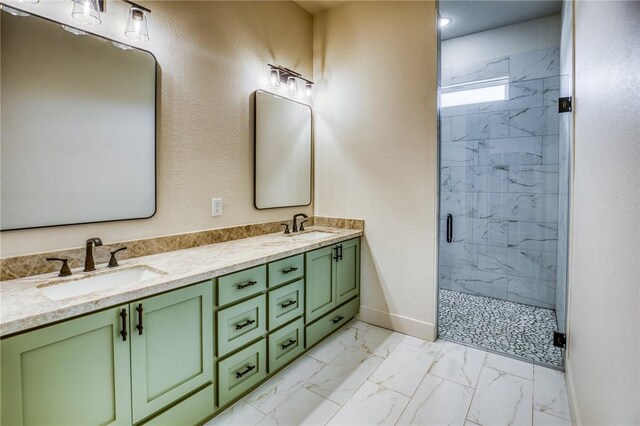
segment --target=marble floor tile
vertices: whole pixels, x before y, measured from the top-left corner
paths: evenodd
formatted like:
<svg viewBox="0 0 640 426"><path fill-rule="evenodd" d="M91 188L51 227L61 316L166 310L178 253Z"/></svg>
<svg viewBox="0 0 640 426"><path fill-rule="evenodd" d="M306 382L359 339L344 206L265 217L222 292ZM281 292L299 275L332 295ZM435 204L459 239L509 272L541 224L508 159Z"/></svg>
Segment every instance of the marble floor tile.
<svg viewBox="0 0 640 426"><path fill-rule="evenodd" d="M502 372L510 374L524 378L524 379L533 380L533 363L529 361L523 361L491 353L487 353L484 363L484 367L493 369Z"/></svg>
<svg viewBox="0 0 640 426"><path fill-rule="evenodd" d="M341 354L347 348L356 343L356 339L359 334L365 332L360 329L355 327L348 327L337 332L326 340L322 342L308 352L307 355L320 361L328 364Z"/></svg>
<svg viewBox="0 0 640 426"><path fill-rule="evenodd" d="M328 365L307 382L304 387L326 398L339 404L344 404L369 376L382 362L383 358L371 354L355 348L348 348Z"/></svg>
<svg viewBox="0 0 640 426"><path fill-rule="evenodd" d="M488 368L483 368L474 394L468 416L469 421L482 425L532 425L532 403L533 385L532 381L516 376Z"/></svg>
<svg viewBox="0 0 640 426"><path fill-rule="evenodd" d="M353 426L360 425L364 426L375 425L394 425L402 413L410 398L397 392L376 384L366 380L364 383L329 422L328 425L336 425Z"/></svg>
<svg viewBox="0 0 640 426"><path fill-rule="evenodd" d="M565 419L570 420L570 415L566 385L564 373L562 372L539 366L534 366L534 409L542 412L548 414Z"/></svg>
<svg viewBox="0 0 640 426"><path fill-rule="evenodd" d="M265 414L269 413L292 394L299 389L315 374L323 368L326 364L310 357L304 356L250 393L244 400L252 406L258 409Z"/></svg>
<svg viewBox="0 0 640 426"><path fill-rule="evenodd" d="M264 416L265 414L243 401L240 401L204 425L207 426L245 426L257 424Z"/></svg>
<svg viewBox="0 0 640 426"><path fill-rule="evenodd" d="M533 426L571 426L571 421L547 414L537 410L534 410L533 415Z"/></svg>
<svg viewBox="0 0 640 426"><path fill-rule="evenodd" d="M340 409L340 405L330 401L308 390L301 388L261 420L258 425L275 425L282 426L289 425L293 426L302 425L324 425Z"/></svg>
<svg viewBox="0 0 640 426"><path fill-rule="evenodd" d="M347 327L354 328L358 329L359 330L365 331L374 326L370 324L357 320L353 319L355 320L353 320L347 324Z"/></svg>
<svg viewBox="0 0 640 426"><path fill-rule="evenodd" d="M425 351L418 347L401 342L376 370L370 375L369 380L374 383L401 393L408 396L412 396L430 367L436 356L436 353L430 353Z"/></svg>
<svg viewBox="0 0 640 426"><path fill-rule="evenodd" d="M432 375L428 373L405 409L397 424L402 425L463 425L473 394L473 389Z"/></svg>
<svg viewBox="0 0 640 426"><path fill-rule="evenodd" d="M427 341L416 337L407 335L404 338L401 343L413 346L421 349L431 354L436 355L441 349L445 342L442 340L438 340L434 342Z"/></svg>
<svg viewBox="0 0 640 426"><path fill-rule="evenodd" d="M401 342L404 337L403 334L372 325L369 329L357 333L356 338L356 342L351 346L378 356L385 357Z"/></svg>
<svg viewBox="0 0 640 426"><path fill-rule="evenodd" d="M486 352L480 350L457 344L450 342L446 342L434 361L429 371L430 374L438 376L465 386L475 387L483 364Z"/></svg>

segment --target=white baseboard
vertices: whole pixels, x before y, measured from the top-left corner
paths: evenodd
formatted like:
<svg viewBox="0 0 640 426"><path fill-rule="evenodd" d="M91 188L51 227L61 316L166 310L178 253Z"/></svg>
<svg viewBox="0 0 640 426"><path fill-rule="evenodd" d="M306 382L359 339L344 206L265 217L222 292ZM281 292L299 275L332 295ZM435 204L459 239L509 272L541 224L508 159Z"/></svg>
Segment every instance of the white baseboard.
<svg viewBox="0 0 640 426"><path fill-rule="evenodd" d="M579 407L576 396L573 378L573 374L571 364L569 359L565 359L565 379L566 383L569 402L570 411L573 425L582 425L582 420L581 422Z"/></svg>
<svg viewBox="0 0 640 426"><path fill-rule="evenodd" d="M379 310L361 305L360 308L359 318L361 321L406 334L430 341L436 340L435 326L436 325L411 318Z"/></svg>

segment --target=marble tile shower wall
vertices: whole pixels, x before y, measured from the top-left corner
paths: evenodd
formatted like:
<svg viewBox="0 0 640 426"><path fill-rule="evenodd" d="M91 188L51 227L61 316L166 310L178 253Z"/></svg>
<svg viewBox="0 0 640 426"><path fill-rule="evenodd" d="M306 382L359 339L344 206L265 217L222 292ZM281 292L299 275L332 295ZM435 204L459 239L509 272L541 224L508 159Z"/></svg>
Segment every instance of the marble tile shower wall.
<svg viewBox="0 0 640 426"><path fill-rule="evenodd" d="M442 108L441 114L441 199L440 284L442 288L549 308L554 308L556 281L556 257L558 238L559 115L557 109L559 93L559 47L516 54L484 62L443 69L441 86L509 76L508 100ZM447 243L445 238L447 213L453 215L453 243Z"/></svg>

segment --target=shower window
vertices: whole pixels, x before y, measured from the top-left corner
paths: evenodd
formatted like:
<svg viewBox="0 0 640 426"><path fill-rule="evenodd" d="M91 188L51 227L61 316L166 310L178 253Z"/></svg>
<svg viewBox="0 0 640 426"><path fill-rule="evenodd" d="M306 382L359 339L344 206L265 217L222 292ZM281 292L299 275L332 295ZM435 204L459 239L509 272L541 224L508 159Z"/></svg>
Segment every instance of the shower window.
<svg viewBox="0 0 640 426"><path fill-rule="evenodd" d="M441 108L488 102L509 100L509 76L502 77L447 86L442 88L441 99Z"/></svg>

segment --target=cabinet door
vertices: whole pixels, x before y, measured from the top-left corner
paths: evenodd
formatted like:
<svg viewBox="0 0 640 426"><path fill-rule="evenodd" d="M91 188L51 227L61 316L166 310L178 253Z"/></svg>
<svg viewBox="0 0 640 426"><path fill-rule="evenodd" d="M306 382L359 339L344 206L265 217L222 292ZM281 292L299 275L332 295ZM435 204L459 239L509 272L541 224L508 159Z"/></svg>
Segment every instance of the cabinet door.
<svg viewBox="0 0 640 426"><path fill-rule="evenodd" d="M137 422L208 382L213 379L213 336L212 283L206 282L146 299L130 304L131 320L131 367L133 415L133 421Z"/></svg>
<svg viewBox="0 0 640 426"><path fill-rule="evenodd" d="M6 425L84 425L131 424L131 400L129 358L130 333L123 342L122 332L123 322L120 312L128 313L126 307L117 307L0 341L1 357L1 399L2 407L1 424ZM126 333L128 324L125 316L124 326Z"/></svg>
<svg viewBox="0 0 640 426"><path fill-rule="evenodd" d="M306 275L305 306L306 322L308 323L320 317L334 308L337 302L336 293L336 272L334 256L335 250L335 246L330 246L306 253L306 259L305 263Z"/></svg>
<svg viewBox="0 0 640 426"><path fill-rule="evenodd" d="M359 274L360 268L360 239L354 239L338 244L341 256L336 265L337 273L337 304L339 305L344 302L359 294L360 280Z"/></svg>

